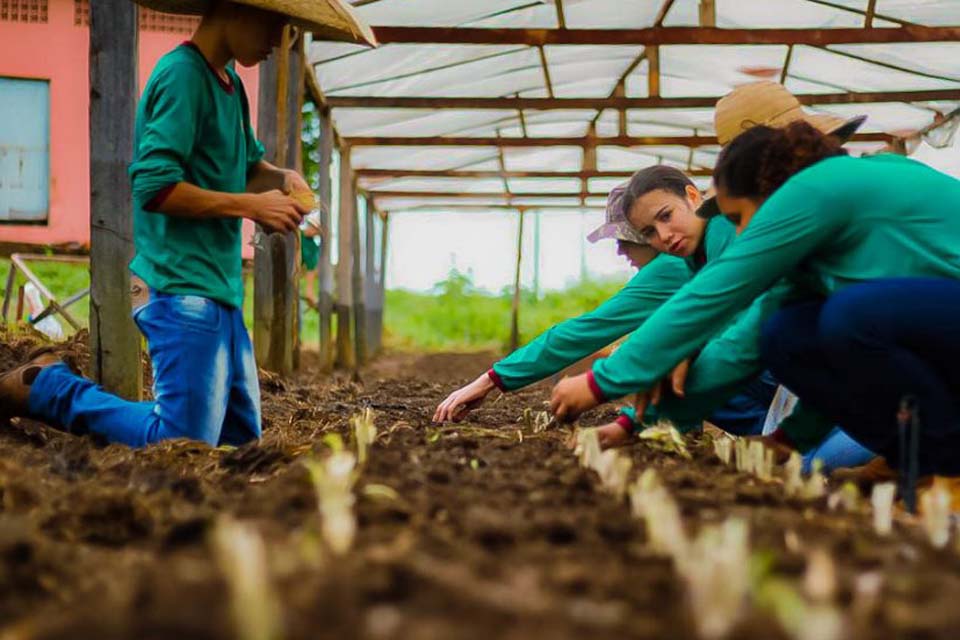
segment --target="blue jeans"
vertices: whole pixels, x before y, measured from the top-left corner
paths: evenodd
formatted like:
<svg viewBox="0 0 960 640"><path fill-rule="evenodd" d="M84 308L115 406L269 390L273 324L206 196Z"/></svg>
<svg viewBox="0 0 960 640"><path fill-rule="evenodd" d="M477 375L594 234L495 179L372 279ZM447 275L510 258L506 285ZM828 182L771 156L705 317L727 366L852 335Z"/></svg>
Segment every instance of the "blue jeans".
<svg viewBox="0 0 960 640"><path fill-rule="evenodd" d="M761 354L773 374L803 401L843 428L857 441L895 466L900 461L896 416L901 398L909 394L916 398L920 423L919 473L960 474L960 280L926 278L878 279L847 287L828 298L784 308L766 322L761 333Z"/></svg>
<svg viewBox="0 0 960 640"><path fill-rule="evenodd" d="M154 373L154 402L130 402L108 393L91 381L74 375L65 365L59 364L43 369L32 384L29 399L30 417L74 433L96 433L110 441L140 447L168 438L186 438L203 441L213 446L224 444L238 445L261 437L259 388L256 363L240 310L203 297L151 292L152 299L134 312L134 320L147 340Z"/></svg>
<svg viewBox="0 0 960 640"><path fill-rule="evenodd" d="M876 456L871 451L861 445L838 427L835 427L822 442L803 456L803 473L810 473L814 459L822 460L824 472L829 472L839 468L844 468L860 466L865 464Z"/></svg>
<svg viewBox="0 0 960 640"><path fill-rule="evenodd" d="M739 436L759 435L762 431L767 414L778 386L777 382L770 373L765 372L745 385L738 394L729 400L726 404L711 415L708 421L727 432Z"/></svg>

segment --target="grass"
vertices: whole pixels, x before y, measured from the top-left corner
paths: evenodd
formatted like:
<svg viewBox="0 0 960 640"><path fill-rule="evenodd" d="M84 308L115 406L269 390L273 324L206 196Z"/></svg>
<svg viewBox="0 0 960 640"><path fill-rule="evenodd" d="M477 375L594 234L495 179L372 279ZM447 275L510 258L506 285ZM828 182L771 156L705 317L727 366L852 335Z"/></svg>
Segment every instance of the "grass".
<svg viewBox="0 0 960 640"><path fill-rule="evenodd" d="M497 295L476 290L468 276L454 271L447 279L437 284L431 292L414 292L403 290L391 290L386 292L385 331L385 344L392 347L423 351L491 349L505 351L509 343L512 294L507 290ZM522 291L520 314L521 343L529 340L556 323L594 308L618 290L624 284L619 281L586 281L562 291L551 291L536 299L530 291ZM89 274L85 265L36 262L29 266L59 300L89 286ZM305 348L315 347L318 343L319 325L317 313L305 308L303 315L302 337ZM253 297L253 279L247 277L244 315L247 326L252 327ZM88 300L84 299L69 309L85 327L88 321ZM0 295L3 295L10 261L0 258ZM16 297L13 298L11 314L15 311ZM70 327L62 322L69 333Z"/></svg>

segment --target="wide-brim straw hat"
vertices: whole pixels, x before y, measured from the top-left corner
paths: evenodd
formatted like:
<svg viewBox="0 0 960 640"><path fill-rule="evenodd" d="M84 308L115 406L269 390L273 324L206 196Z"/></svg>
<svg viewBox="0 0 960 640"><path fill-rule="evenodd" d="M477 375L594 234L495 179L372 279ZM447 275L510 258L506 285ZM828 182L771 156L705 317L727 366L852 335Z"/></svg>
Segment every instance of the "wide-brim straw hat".
<svg viewBox="0 0 960 640"><path fill-rule="evenodd" d="M641 245L648 244L626 218L622 205L622 200L628 183L624 183L615 187L609 192L605 214L605 222L589 234L587 238L592 244L602 239L612 239L621 240Z"/></svg>
<svg viewBox="0 0 960 640"><path fill-rule="evenodd" d="M760 81L738 87L719 100L716 105L714 121L718 143L723 147L741 133L755 126L784 127L798 121L804 121L825 134L832 135L845 142L853 135L866 119L865 114L846 119L827 114L811 113L804 109L798 99L781 84L770 81ZM715 197L705 199L697 213L702 217L711 217L720 213Z"/></svg>
<svg viewBox="0 0 960 640"><path fill-rule="evenodd" d="M290 23L312 32L318 39L350 42L377 46L377 40L371 28L361 20L352 7L343 0L230 0L237 3L250 6L284 15L290 19ZM195 15L204 15L213 5L214 0L133 0L139 4L151 9L165 13Z"/></svg>

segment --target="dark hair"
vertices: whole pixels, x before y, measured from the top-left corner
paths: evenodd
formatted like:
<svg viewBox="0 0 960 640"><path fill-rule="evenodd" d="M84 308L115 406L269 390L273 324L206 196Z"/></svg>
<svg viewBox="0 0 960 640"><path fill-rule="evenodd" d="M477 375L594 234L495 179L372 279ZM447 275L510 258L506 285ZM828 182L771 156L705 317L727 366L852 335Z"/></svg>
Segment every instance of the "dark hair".
<svg viewBox="0 0 960 640"><path fill-rule="evenodd" d="M752 127L732 140L720 153L713 172L714 183L736 197L760 198L764 199L772 194L793 175L827 158L846 154L839 140L818 130L804 121L797 121L783 128L774 128L761 125Z"/></svg>
<svg viewBox="0 0 960 640"><path fill-rule="evenodd" d="M629 218L629 213L637 199L652 191L659 190L664 190L682 197L686 196L686 187L695 185L684 172L674 167L665 165L655 165L636 172L630 179L625 189L621 202L623 216Z"/></svg>

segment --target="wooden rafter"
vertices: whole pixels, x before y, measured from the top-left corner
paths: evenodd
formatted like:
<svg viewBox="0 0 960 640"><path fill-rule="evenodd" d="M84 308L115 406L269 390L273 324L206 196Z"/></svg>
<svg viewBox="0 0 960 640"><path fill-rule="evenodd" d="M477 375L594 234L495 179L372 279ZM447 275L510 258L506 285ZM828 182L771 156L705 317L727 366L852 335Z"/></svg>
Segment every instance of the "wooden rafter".
<svg viewBox="0 0 960 640"><path fill-rule="evenodd" d="M793 45L788 46L784 64L781 70L780 79L780 83L784 84L787 78L788 74L789 67L791 63L794 49Z"/></svg>
<svg viewBox="0 0 960 640"><path fill-rule="evenodd" d="M905 25L898 28L844 28L790 29L778 28L756 29L726 29L711 27L656 27L640 29L541 29L383 26L374 27L379 41L384 44L397 43L427 44L474 44L543 46L550 45L669 45L687 44L802 45L822 46L836 44L915 42L947 42L960 40L960 26L921 26Z"/></svg>
<svg viewBox="0 0 960 640"><path fill-rule="evenodd" d="M452 211L469 211L516 210L516 206L503 204L475 204L452 202L432 204L422 204L406 207L389 207L389 213L396 213L432 211L441 209L445 212ZM594 205L570 204L537 204L537 205L524 205L526 211L551 210L579 211L584 210L605 210L605 205L598 204Z"/></svg>
<svg viewBox="0 0 960 640"><path fill-rule="evenodd" d="M555 96L551 77L549 67L544 48L541 45L538 49L539 57L544 78L544 83L549 97L554 98Z"/></svg>
<svg viewBox="0 0 960 640"><path fill-rule="evenodd" d="M631 171L510 171L486 170L435 170L413 169L389 169L359 168L354 170L358 177L372 179L423 178L489 179L495 179L503 177L516 178L581 179L603 178L616 179L628 178L634 173ZM696 168L686 173L696 176L709 176L712 172L708 169Z"/></svg>
<svg viewBox="0 0 960 640"><path fill-rule="evenodd" d="M523 147L530 148L556 146L585 147L606 146L632 147L653 146L708 146L717 144L716 136L651 136L605 137L593 138L589 136L583 137L543 137L529 138L463 137L402 137L372 136L344 138L345 142L352 147L367 146L458 146L467 147L486 146ZM853 137L854 141L869 142L890 142L893 136L885 133L862 133Z"/></svg>
<svg viewBox="0 0 960 640"><path fill-rule="evenodd" d="M606 197L605 193L595 192L588 192L584 194L573 192L564 193L552 192L543 193L537 192L519 192L507 190L503 192L481 192L477 193L461 192L399 190L379 190L367 188L366 193L373 197L383 199L448 199L452 200L471 199L503 199L509 204L515 200L524 198L535 199L575 199L583 197Z"/></svg>
<svg viewBox="0 0 960 640"><path fill-rule="evenodd" d="M869 8L865 10L847 6L826 0L805 0L808 2L850 13L870 18L864 22L866 27L871 27L873 18L879 19L899 25L906 25L917 24L888 15L883 15L869 12ZM870 0L870 6L875 7L875 0Z"/></svg>
<svg viewBox="0 0 960 640"><path fill-rule="evenodd" d="M720 97L639 97L575 98L483 97L394 97L372 96L328 96L325 101L333 108L358 108L455 109L509 110L513 109L536 110L615 109L713 108ZM864 92L851 92L797 95L803 105L825 105L900 102L960 101L960 89L939 90Z"/></svg>
<svg viewBox="0 0 960 640"><path fill-rule="evenodd" d="M556 12L557 16L558 28L562 29L566 29L566 23L563 4L563 0L555 0L555 4Z"/></svg>

